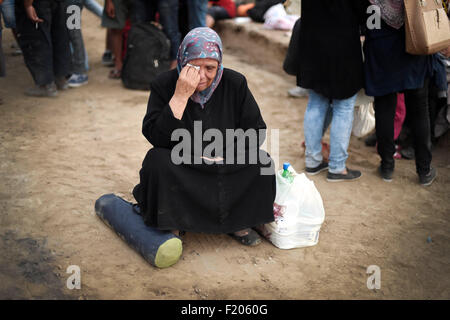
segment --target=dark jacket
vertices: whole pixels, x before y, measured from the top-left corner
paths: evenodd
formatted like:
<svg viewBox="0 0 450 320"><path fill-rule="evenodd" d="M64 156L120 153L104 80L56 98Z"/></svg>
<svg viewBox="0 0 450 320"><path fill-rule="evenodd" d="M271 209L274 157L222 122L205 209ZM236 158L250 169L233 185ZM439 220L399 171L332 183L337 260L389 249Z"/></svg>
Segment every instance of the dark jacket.
<svg viewBox="0 0 450 320"><path fill-rule="evenodd" d="M299 65L300 87L311 89L330 99L346 99L357 93L363 86L363 61L360 38L360 27L364 18L364 1L358 0L302 0L302 17L300 35L300 48Z"/></svg>

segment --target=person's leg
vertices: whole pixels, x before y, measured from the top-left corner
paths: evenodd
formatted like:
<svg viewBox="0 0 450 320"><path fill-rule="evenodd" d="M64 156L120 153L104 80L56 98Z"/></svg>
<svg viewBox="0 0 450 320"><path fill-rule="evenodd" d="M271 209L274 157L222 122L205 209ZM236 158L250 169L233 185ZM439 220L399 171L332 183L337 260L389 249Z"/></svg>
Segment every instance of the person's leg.
<svg viewBox="0 0 450 320"><path fill-rule="evenodd" d="M16 22L19 44L22 50L25 63L31 74L37 86L51 85L54 81L53 58L51 40L51 32L50 25L47 21L51 22L52 16L50 1L40 1L33 4L38 16L47 22L35 24L28 18L22 4L16 3Z"/></svg>
<svg viewBox="0 0 450 320"><path fill-rule="evenodd" d="M305 154L305 162L306 168L315 168L321 165L323 159L321 151L322 151L322 145L321 143L324 125L327 112L330 105L330 100L310 89L309 94L309 99L304 119L304 131L306 151Z"/></svg>
<svg viewBox="0 0 450 320"><path fill-rule="evenodd" d="M208 6L208 1L206 0L187 0L189 15L189 29L191 30L198 27L205 27L206 25L206 17Z"/></svg>
<svg viewBox="0 0 450 320"><path fill-rule="evenodd" d="M122 29L110 29L111 35L111 40L112 52L114 56L114 62L115 70L120 71L122 70L123 63L122 58L122 50L123 42L122 33Z"/></svg>
<svg viewBox="0 0 450 320"><path fill-rule="evenodd" d="M97 1L93 0L83 0L83 3L86 8L90 11L96 15L101 18L103 13L103 9L99 3Z"/></svg>
<svg viewBox="0 0 450 320"><path fill-rule="evenodd" d="M419 89L405 91L405 102L407 113L410 118L413 137L413 143L415 151L416 171L420 176L429 173L432 156L431 151L431 139L430 122L428 106L428 81L425 81L424 87Z"/></svg>
<svg viewBox="0 0 450 320"><path fill-rule="evenodd" d="M5 64L5 60L3 52L2 43L2 29L0 24L0 77L5 77L6 71Z"/></svg>
<svg viewBox="0 0 450 320"><path fill-rule="evenodd" d="M83 37L81 29L68 30L70 42L73 50L72 53L72 63L71 74L86 74L89 69L89 65L87 53L84 43Z"/></svg>
<svg viewBox="0 0 450 320"><path fill-rule="evenodd" d="M348 157L348 153L347 151L349 144L353 121L355 99L356 101L356 94L352 97L347 99L337 100L333 100L332 105L332 117L330 135L330 145L329 168L330 173L340 174L342 173L346 174L346 161Z"/></svg>
<svg viewBox="0 0 450 320"><path fill-rule="evenodd" d="M59 89L67 89L67 84L64 78L70 74L71 64L71 56L69 40L69 34L66 22L66 9L67 7L64 2L55 1L52 4L51 36L53 61L53 67L56 83ZM81 63L84 63L84 53L83 55L83 59Z"/></svg>
<svg viewBox="0 0 450 320"><path fill-rule="evenodd" d="M129 16L130 10L130 1L126 0L112 0L115 16L111 18L106 11L106 1L105 4L105 9L102 18L102 26L110 29L111 39L111 43L112 51L115 57L114 66L115 64L115 69L111 71L109 78L119 79L123 63L122 59L123 41L122 31L125 26L126 21Z"/></svg>
<svg viewBox="0 0 450 320"><path fill-rule="evenodd" d="M72 64L71 73L79 75L87 73L86 64L86 52L85 48L81 29L75 29L69 29L68 34L70 43L73 49L72 58ZM81 13L82 5L82 0L66 0L67 5L75 5L79 7Z"/></svg>
<svg viewBox="0 0 450 320"><path fill-rule="evenodd" d="M392 93L384 96L375 97L374 107L375 111L375 120L377 144L377 151L381 158L381 166L382 170L392 172L395 167L395 162L393 156L395 152L394 135L394 121L397 103L397 93Z"/></svg>
<svg viewBox="0 0 450 320"><path fill-rule="evenodd" d="M102 56L102 64L109 67L114 66L114 58L112 52L111 30L111 29L108 28L106 31L105 40L105 50Z"/></svg>
<svg viewBox="0 0 450 320"><path fill-rule="evenodd" d="M16 26L15 11L15 0L4 0L1 6L0 5L2 15L4 20L4 24L6 28L10 28L14 38L16 41L16 43L18 43ZM20 55L22 51L18 50L12 54L16 55Z"/></svg>
<svg viewBox="0 0 450 320"><path fill-rule="evenodd" d="M164 32L170 41L171 45L170 53L171 65L171 69L175 68L177 63L176 59L178 50L181 42L181 34L179 30L178 17L178 0L159 0L158 5L158 9L160 16L160 21L163 27Z"/></svg>
<svg viewBox="0 0 450 320"><path fill-rule="evenodd" d="M429 115L430 125L430 135L432 143L436 143L436 139L434 133L434 129L436 124L436 120L439 110L439 108L438 101L439 103L438 94L439 89L436 87L432 81L430 81L429 84L428 91L429 89L428 100Z"/></svg>

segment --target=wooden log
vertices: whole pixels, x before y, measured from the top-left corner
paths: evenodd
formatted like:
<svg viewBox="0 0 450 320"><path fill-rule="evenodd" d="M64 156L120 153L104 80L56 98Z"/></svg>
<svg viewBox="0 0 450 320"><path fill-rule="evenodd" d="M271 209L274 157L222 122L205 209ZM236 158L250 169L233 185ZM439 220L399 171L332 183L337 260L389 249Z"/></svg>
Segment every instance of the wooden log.
<svg viewBox="0 0 450 320"><path fill-rule="evenodd" d="M97 215L101 220L115 231L126 243L142 255L144 259L154 266L161 268L170 267L178 261L182 253L182 240L169 231L163 231L147 226L140 215L135 212L132 204L113 194L107 194L99 198L95 204L95 210Z"/></svg>

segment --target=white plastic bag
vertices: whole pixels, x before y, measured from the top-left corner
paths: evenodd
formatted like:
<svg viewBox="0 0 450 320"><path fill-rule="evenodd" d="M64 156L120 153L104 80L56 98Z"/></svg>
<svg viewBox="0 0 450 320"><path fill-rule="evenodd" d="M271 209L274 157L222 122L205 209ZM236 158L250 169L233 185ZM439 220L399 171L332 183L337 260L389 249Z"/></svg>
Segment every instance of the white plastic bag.
<svg viewBox="0 0 450 320"><path fill-rule="evenodd" d="M358 137L362 137L370 133L375 127L375 116L372 102L358 106L355 106L352 132L354 136Z"/></svg>
<svg viewBox="0 0 450 320"><path fill-rule="evenodd" d="M283 169L278 171L276 177L276 185L277 191L274 206L274 211L275 221L265 225L260 228L261 233L271 242L277 247L281 249L289 249L316 245L318 243L320 227L324 220L325 214L322 199L313 182L306 177L304 173L298 175L290 165L288 169L293 177L292 183L286 178L282 176Z"/></svg>
<svg viewBox="0 0 450 320"><path fill-rule="evenodd" d="M299 16L292 15L288 15L285 10L283 5L280 3L273 6L268 9L264 15L264 28L268 29L281 30L292 30L296 21L298 20Z"/></svg>

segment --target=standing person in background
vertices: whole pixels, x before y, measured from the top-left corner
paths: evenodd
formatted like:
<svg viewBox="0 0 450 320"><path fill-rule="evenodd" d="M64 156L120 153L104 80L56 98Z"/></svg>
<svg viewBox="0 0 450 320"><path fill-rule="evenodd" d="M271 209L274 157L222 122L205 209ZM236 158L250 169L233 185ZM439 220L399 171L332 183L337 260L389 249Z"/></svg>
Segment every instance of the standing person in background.
<svg viewBox="0 0 450 320"><path fill-rule="evenodd" d="M191 30L200 27L205 27L206 25L206 18L208 7L208 0L186 0L188 9L189 20L188 25L189 23L189 30Z"/></svg>
<svg viewBox="0 0 450 320"><path fill-rule="evenodd" d="M303 0L301 9L302 15L300 34L299 78L301 87L309 89L309 99L304 120L304 131L306 146L305 161L307 174L313 175L328 169L327 179L329 182L352 181L361 177L361 171L351 170L346 167L347 153L352 127L354 108L357 93L363 86L363 61L361 47L359 27L362 19L360 0ZM330 134L330 146L329 163L323 160L321 139L323 135L327 111L331 106L332 112L332 118Z"/></svg>
<svg viewBox="0 0 450 320"><path fill-rule="evenodd" d="M210 0L208 3L208 9L206 17L206 26L212 28L216 21L226 19L233 19L236 15L236 6L233 0Z"/></svg>
<svg viewBox="0 0 450 320"><path fill-rule="evenodd" d="M179 0L158 0L158 11L160 15L160 22L163 28L163 30L170 42L171 46L170 54L171 64L170 69L176 68L177 64L177 60L176 60L178 49L180 45L181 41L181 33L179 27L179 13L178 15L179 7Z"/></svg>
<svg viewBox="0 0 450 320"><path fill-rule="evenodd" d="M170 53L171 63L170 69L176 68L177 64L176 58L182 35L197 27L206 27L206 15L208 7L208 0L184 0L180 2L180 0L158 0L158 11L160 15L160 22L166 35L171 43L171 49ZM188 13L187 18L183 14L183 9L187 9ZM183 22L185 17L187 19L186 26ZM180 15L181 17L181 23L180 20Z"/></svg>
<svg viewBox="0 0 450 320"><path fill-rule="evenodd" d="M87 67L86 64L87 56L84 44L83 35L82 37L81 27L79 28L69 28L68 32L72 51L72 63L71 76L68 80L69 87L78 87L84 85L88 83ZM83 7L84 0L66 0L66 5L67 7L75 5L75 6L79 7L80 15Z"/></svg>
<svg viewBox="0 0 450 320"><path fill-rule="evenodd" d="M3 77L5 77L5 62L2 45L2 26L0 22L0 78ZM0 96L0 105L3 104L2 98ZM0 0L0 5L2 4L3 0Z"/></svg>
<svg viewBox="0 0 450 320"><path fill-rule="evenodd" d="M432 56L408 55L405 47L404 4L403 0L370 0L366 5L378 5L381 9L381 29L367 30L365 44L364 42L366 93L375 97L376 136L378 145L377 149L381 159L381 163L378 169L379 174L384 181L391 182L395 165L394 156L395 151L394 136L394 119L397 101L397 92L404 92L406 110L413 133L416 167L420 185L430 185L436 177L436 170L431 167L431 151L430 120L428 106L428 85L429 79L432 74Z"/></svg>
<svg viewBox="0 0 450 320"><path fill-rule="evenodd" d="M15 0L3 0L0 4L0 16L2 16L4 21L5 27L11 29L13 36L16 42L15 45L14 43L13 45L17 50L12 54L14 55L18 55L22 54L21 50L19 49L18 48L16 44L17 42L18 44L17 37L16 25L15 14Z"/></svg>
<svg viewBox="0 0 450 320"><path fill-rule="evenodd" d="M121 72L123 64L122 57L123 41L122 34L122 30L125 26L126 21L129 17L131 12L131 0L105 0L105 5L102 18L102 26L109 29L110 35L110 45L112 49L112 53L114 56L114 69L110 71L109 78L114 79L121 79ZM108 33L107 35L107 42L108 40Z"/></svg>
<svg viewBox="0 0 450 320"><path fill-rule="evenodd" d="M293 28L290 41L285 59L283 64L283 68L286 73L296 76L296 87L292 88L288 90L288 95L295 98L304 97L308 95L308 90L300 87L299 85L300 81L299 74L299 64L298 60L300 53L300 43L301 17L296 22Z"/></svg>
<svg viewBox="0 0 450 320"><path fill-rule="evenodd" d="M25 91L26 95L42 97L43 96L52 97L57 95L57 90L64 90L68 88L66 77L70 72L71 57L69 43L69 37L66 22L66 8L62 0L26 0L22 1L16 1L16 20L18 40L24 56L25 63L31 74L35 82L36 86Z"/></svg>

